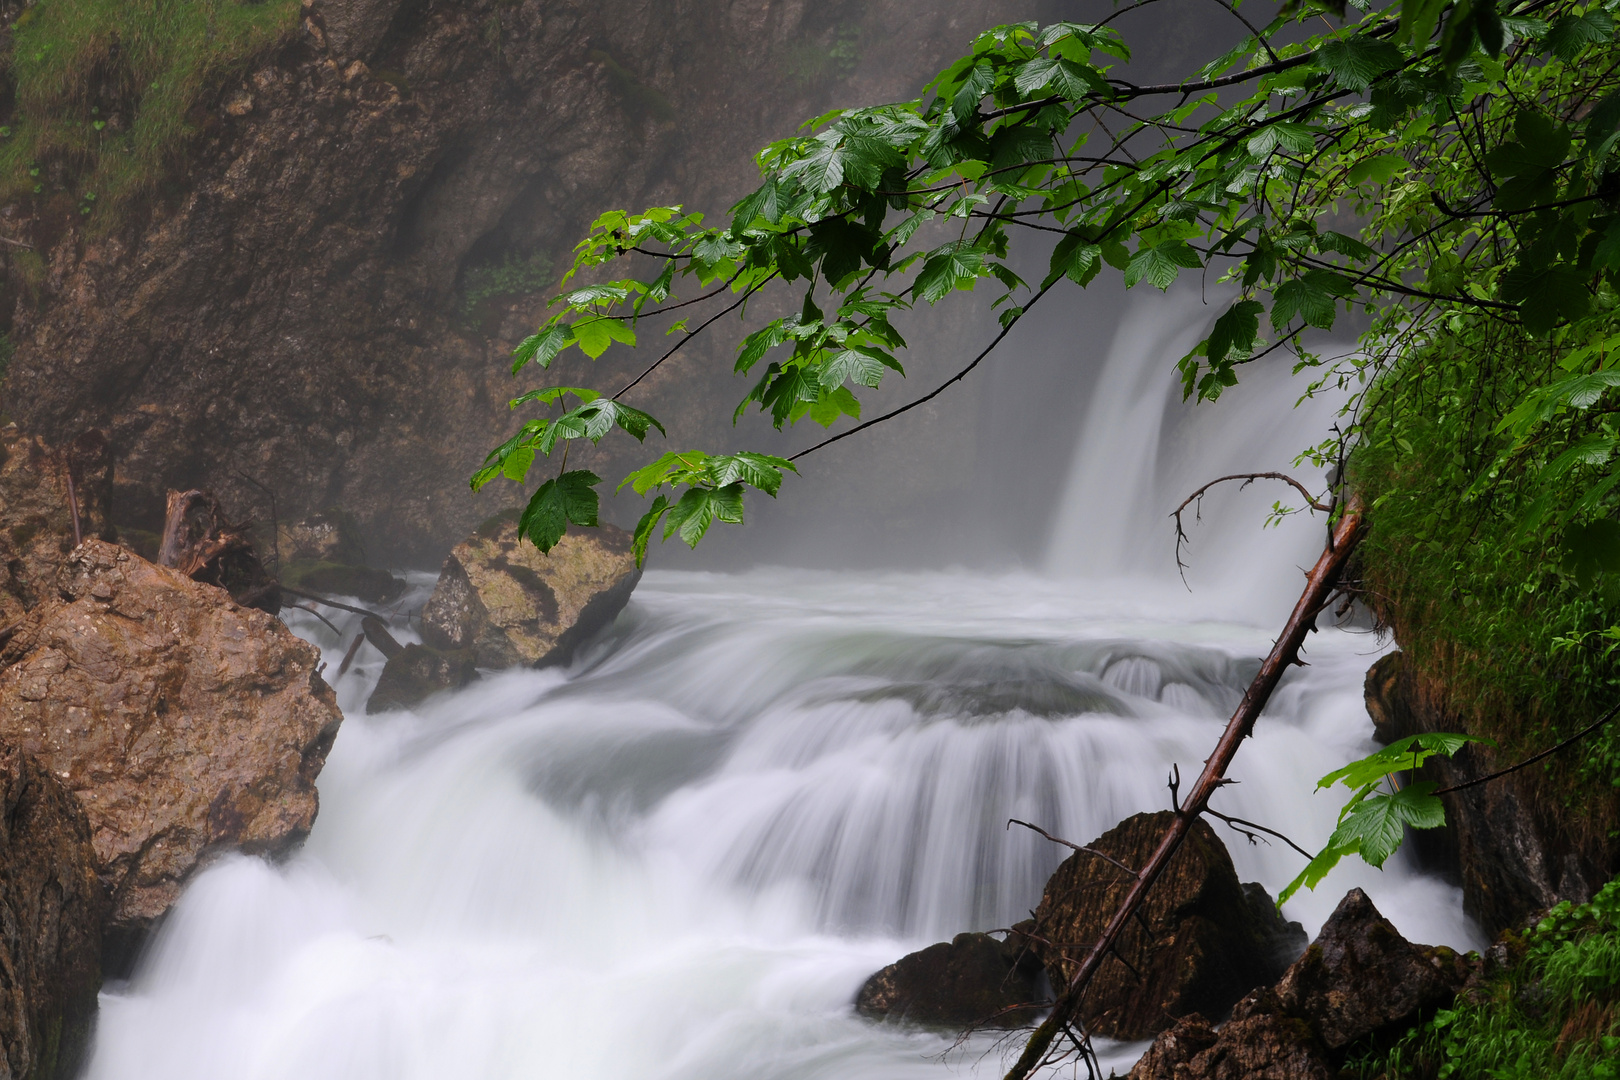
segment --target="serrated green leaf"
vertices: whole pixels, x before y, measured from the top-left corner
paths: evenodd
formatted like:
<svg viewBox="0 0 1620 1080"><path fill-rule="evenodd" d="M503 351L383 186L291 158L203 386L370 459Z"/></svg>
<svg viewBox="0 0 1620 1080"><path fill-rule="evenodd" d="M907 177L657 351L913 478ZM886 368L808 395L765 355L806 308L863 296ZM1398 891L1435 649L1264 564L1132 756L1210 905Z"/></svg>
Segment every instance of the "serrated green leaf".
<svg viewBox="0 0 1620 1080"><path fill-rule="evenodd" d="M1330 40L1321 47L1317 54L1317 60L1341 86L1358 93L1366 91L1377 77L1400 67L1405 60L1399 49L1389 42L1360 35L1347 38Z"/></svg>
<svg viewBox="0 0 1620 1080"><path fill-rule="evenodd" d="M632 548L636 565L639 569L645 562L648 544L654 530L670 505L665 496L659 495L647 511L639 520L633 534Z"/></svg>
<svg viewBox="0 0 1620 1080"><path fill-rule="evenodd" d="M1183 268L1201 268L1203 264L1197 253L1182 240L1173 240L1139 250L1130 260L1124 271L1124 285L1131 287L1144 280L1164 291L1173 283Z"/></svg>
<svg viewBox="0 0 1620 1080"><path fill-rule="evenodd" d="M633 347L636 343L636 332L623 320L602 316L588 316L572 324L572 331L582 352L593 360L599 358L615 340Z"/></svg>
<svg viewBox="0 0 1620 1080"><path fill-rule="evenodd" d="M676 533L690 547L695 548L715 520L730 523L741 523L743 519L743 488L741 483L734 483L721 488L692 487L667 512L664 522L664 539Z"/></svg>
<svg viewBox="0 0 1620 1080"><path fill-rule="evenodd" d="M1207 357L1212 365L1219 365L1233 354L1244 358L1251 352L1258 334L1259 322L1258 317L1264 309L1260 302L1252 300L1242 300L1237 302L1216 320L1207 344Z"/></svg>
<svg viewBox="0 0 1620 1080"><path fill-rule="evenodd" d="M543 552L549 552L565 533L569 523L589 527L597 526L599 496L594 487L601 479L589 470L574 470L547 481L533 495L519 520L519 534L527 537Z"/></svg>
<svg viewBox="0 0 1620 1080"><path fill-rule="evenodd" d="M550 326L526 338L513 352L512 374L516 374L531 361L537 363L544 368L548 366L560 351L575 340L573 328L565 324Z"/></svg>

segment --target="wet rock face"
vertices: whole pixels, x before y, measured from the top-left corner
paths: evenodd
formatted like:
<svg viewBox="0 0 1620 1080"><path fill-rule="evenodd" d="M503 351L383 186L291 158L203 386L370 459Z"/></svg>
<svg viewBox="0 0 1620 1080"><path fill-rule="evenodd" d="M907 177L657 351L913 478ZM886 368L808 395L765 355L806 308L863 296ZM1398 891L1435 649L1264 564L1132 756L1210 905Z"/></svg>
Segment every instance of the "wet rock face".
<svg viewBox="0 0 1620 1080"><path fill-rule="evenodd" d="M1305 936L1298 925L1282 922L1266 896L1261 904L1239 882L1227 850L1206 822L1198 821L1149 894L1141 912L1151 934L1134 921L1122 935L1118 950L1130 967L1115 957L1104 962L1087 996L1084 1021L1091 1032L1125 1040L1150 1037L1192 1012L1220 1018L1249 990L1272 982L1304 945ZM1064 862L1049 881L1035 919L1052 985L1064 986L1117 907L1134 877L1107 861L1081 851ZM1170 822L1170 811L1131 817L1087 846L1133 868L1144 865Z"/></svg>
<svg viewBox="0 0 1620 1080"><path fill-rule="evenodd" d="M1205 1018L1195 1013L1183 1018L1160 1035L1128 1075L1130 1080L1328 1080L1336 1075L1321 1044L1307 1023L1286 1014L1271 991L1259 990L1245 997L1234 1009L1232 1017L1217 1033Z"/></svg>
<svg viewBox="0 0 1620 1080"><path fill-rule="evenodd" d="M477 678L476 661L471 650L443 651L415 643L404 646L397 654L390 656L366 706L367 713L379 713L413 708L434 693L463 687Z"/></svg>
<svg viewBox="0 0 1620 1080"><path fill-rule="evenodd" d="M1445 828L1414 833L1413 850L1431 867L1461 883L1465 911L1491 935L1523 925L1537 913L1563 900L1584 903L1620 869L1620 842L1592 823L1604 821L1602 813L1574 814L1548 793L1540 768L1523 770L1443 796L1447 821ZM1446 687L1423 675L1402 652L1382 656L1368 672L1365 685L1366 702L1379 740L1387 742L1422 732L1469 732L1469 724L1448 706ZM1448 788L1513 765L1515 758L1487 745L1469 744L1451 758L1433 757L1418 775ZM1613 793L1596 792L1593 799L1614 799Z"/></svg>
<svg viewBox="0 0 1620 1080"><path fill-rule="evenodd" d="M138 935L173 903L187 877L213 855L229 850L277 855L306 836L318 808L314 783L342 719L333 692L317 674L318 652L269 614L235 605L223 591L146 562L124 548L89 540L68 559L59 580L60 596L38 606L0 654L0 740L36 757L79 800L89 819L99 875L112 900L112 931Z"/></svg>
<svg viewBox="0 0 1620 1080"><path fill-rule="evenodd" d="M0 746L0 951L0 1074L34 1080L68 1080L75 1075L92 1031L101 979L100 954L106 899L97 876L89 825L77 800L39 764L10 746Z"/></svg>
<svg viewBox="0 0 1620 1080"><path fill-rule="evenodd" d="M1277 984L1276 993L1286 1011L1310 1022L1328 1049L1337 1050L1374 1033L1410 1022L1414 1017L1450 1002L1466 981L1471 969L1454 951L1443 947L1427 947L1409 943L1380 913L1361 889L1352 889L1342 900L1316 939Z"/></svg>
<svg viewBox="0 0 1620 1080"><path fill-rule="evenodd" d="M1161 1034L1129 1075L1132 1080L1329 1080L1354 1044L1399 1035L1433 1010L1449 1004L1475 973L1475 967L1449 949L1408 943L1379 913L1362 891L1354 888L1343 899L1316 939L1274 986L1249 993L1233 1008L1231 1019L1216 1032L1202 1016L1188 1015Z"/></svg>
<svg viewBox="0 0 1620 1080"><path fill-rule="evenodd" d="M611 525L569 532L548 554L518 536L516 510L494 517L454 550L444 563L439 582L420 616L425 643L444 652L471 650L479 667L496 668L566 663L580 644L616 617L629 598L642 573L634 564L631 535Z"/></svg>
<svg viewBox="0 0 1620 1080"><path fill-rule="evenodd" d="M856 1011L869 1018L958 1031L972 1027L1014 1028L1036 1020L1042 1008L1037 988L1041 965L1027 946L1027 939L1015 929L1004 942L982 933L965 933L905 957L869 977L856 998Z"/></svg>
<svg viewBox="0 0 1620 1080"><path fill-rule="evenodd" d="M72 475L83 537L110 537L112 533L108 512L112 481L112 463L106 439L100 432L89 431L60 448L8 427L0 431L0 626L10 626L28 609L52 594L59 566L75 544L68 480Z"/></svg>
<svg viewBox="0 0 1620 1080"><path fill-rule="evenodd" d="M758 184L753 152L835 104L905 100L1007 8L982 0L928 6L900 0L761 0L743 3L525 0L313 0L284 43L194 110L201 136L159 200L110 235L88 235L74 215L25 205L0 230L46 260L37 304L19 305L5 406L28 429L60 441L93 424L109 430L119 461L120 524L156 532L167 487L200 487L268 522L270 500L243 475L274 488L283 521L342 504L363 522L373 564L431 566L488 511L468 496L466 479L511 426L510 348L545 317L544 297L592 220L607 208L681 204L715 213ZM833 47L845 29L858 28L863 62L849 77L815 75L793 61ZM592 374L565 361L556 381L618 383L647 361L615 348ZM600 450L576 447L574 459L608 477L642 454L607 442ZM527 267L525 284L469 308L479 281L512 264ZM677 404L657 377L662 419L703 402L707 384ZM701 427L725 422L711 410L670 436L697 442ZM713 380L733 398L728 357Z"/></svg>

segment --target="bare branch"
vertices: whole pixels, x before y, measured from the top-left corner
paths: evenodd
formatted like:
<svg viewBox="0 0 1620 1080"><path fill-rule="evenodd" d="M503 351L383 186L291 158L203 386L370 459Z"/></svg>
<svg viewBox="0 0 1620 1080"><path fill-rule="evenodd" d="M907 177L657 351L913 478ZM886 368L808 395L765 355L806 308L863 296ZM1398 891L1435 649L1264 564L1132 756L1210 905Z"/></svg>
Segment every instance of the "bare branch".
<svg viewBox="0 0 1620 1080"><path fill-rule="evenodd" d="M1076 844L1060 837L1053 835L1036 825L1017 819L1009 819L1007 827L1016 824L1031 830L1051 841L1070 848L1075 851L1088 854L1107 862L1135 877L1137 872L1122 862L1108 855L1094 849Z"/></svg>

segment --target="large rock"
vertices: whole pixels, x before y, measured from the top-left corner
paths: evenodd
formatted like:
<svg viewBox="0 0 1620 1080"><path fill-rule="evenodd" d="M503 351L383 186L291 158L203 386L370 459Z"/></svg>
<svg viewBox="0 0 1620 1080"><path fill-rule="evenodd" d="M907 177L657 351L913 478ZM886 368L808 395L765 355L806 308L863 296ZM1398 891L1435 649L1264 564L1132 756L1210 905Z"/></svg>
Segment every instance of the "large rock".
<svg viewBox="0 0 1620 1080"><path fill-rule="evenodd" d="M97 877L89 825L77 800L46 769L11 746L0 747L0 950L0 1075L35 1080L66 1080L73 1076L91 1034L101 980L100 951L106 899Z"/></svg>
<svg viewBox="0 0 1620 1080"><path fill-rule="evenodd" d="M1128 1074L1128 1080L1328 1080L1336 1075L1322 1046L1307 1023L1286 1014L1271 991L1261 989L1247 996L1234 1008L1232 1018L1216 1032L1205 1018L1195 1013L1181 1018L1175 1025L1163 1032Z"/></svg>
<svg viewBox="0 0 1620 1080"><path fill-rule="evenodd" d="M633 560L631 535L611 525L569 533L547 554L517 534L518 511L510 510L488 520L446 558L438 584L421 614L422 636L427 644L443 652L472 650L480 667L495 668L568 662L577 646L613 619L625 605L641 575Z"/></svg>
<svg viewBox="0 0 1620 1080"><path fill-rule="evenodd" d="M1271 983L1305 944L1305 936L1297 924L1284 923L1260 887L1240 884L1226 848L1207 823L1199 819L1147 897L1140 920L1133 920L1119 939L1116 956L1108 958L1094 978L1082 1017L1091 1032L1121 1039L1144 1039L1170 1026L1177 1018L1196 1012L1219 1018L1250 989ZM1050 879L1035 917L1037 938L1049 943L1044 958L1053 986L1064 987L1092 943L1097 941L1134 877L1096 855L1080 852L1067 859ZM1134 869L1145 864L1173 817L1170 811L1132 816L1088 846Z"/></svg>
<svg viewBox="0 0 1620 1080"><path fill-rule="evenodd" d="M856 1011L867 1017L956 1030L977 1026L1009 1028L1022 1026L1035 1019L1045 1006L1036 992L1040 963L1028 949L1026 937L1015 931L1003 942L983 933L961 933L948 943L939 943L907 956L869 977L856 998Z"/></svg>
<svg viewBox="0 0 1620 1080"><path fill-rule="evenodd" d="M333 693L318 674L319 653L270 615L234 604L223 591L147 562L123 548L90 539L70 556L59 581L60 596L37 606L0 655L0 742L16 745L41 761L82 804L90 822L100 877L113 902L111 931L133 941L174 902L186 878L209 858L225 850L277 855L306 836L317 811L316 779L342 718Z"/></svg>
<svg viewBox="0 0 1620 1080"><path fill-rule="evenodd" d="M304 5L322 19L326 38L335 54L345 58L366 58L382 40L401 5L401 0L305 0Z"/></svg>
<svg viewBox="0 0 1620 1080"><path fill-rule="evenodd" d="M1449 1003L1471 974L1471 966L1450 948L1420 946L1408 942L1378 911L1362 890L1352 889L1342 900L1315 940L1277 984L1276 993L1286 1011L1311 1023L1328 1049L1337 1050L1374 1033L1408 1026L1424 1013Z"/></svg>
<svg viewBox="0 0 1620 1080"><path fill-rule="evenodd" d="M404 646L397 654L389 657L366 706L367 713L372 714L413 708L436 692L464 687L477 678L476 663L471 650L443 651L415 643Z"/></svg>
<svg viewBox="0 0 1620 1080"><path fill-rule="evenodd" d="M27 610L51 594L60 564L75 544L68 478L73 480L82 536L111 538L108 511L112 479L111 459L105 437L99 431L88 431L62 448L52 447L36 437L22 435L13 424L0 429L0 627L12 625Z"/></svg>

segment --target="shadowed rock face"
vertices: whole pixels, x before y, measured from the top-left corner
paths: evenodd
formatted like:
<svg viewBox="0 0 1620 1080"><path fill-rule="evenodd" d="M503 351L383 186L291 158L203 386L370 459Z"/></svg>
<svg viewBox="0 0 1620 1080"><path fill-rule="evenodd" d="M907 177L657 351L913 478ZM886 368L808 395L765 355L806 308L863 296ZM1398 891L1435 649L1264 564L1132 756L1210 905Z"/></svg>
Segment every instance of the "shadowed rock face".
<svg viewBox="0 0 1620 1080"><path fill-rule="evenodd" d="M105 436L95 431L85 432L62 447L50 446L37 437L22 435L13 425L0 430L0 626L11 626L27 610L53 593L58 568L75 543L68 480L72 475L82 536L111 537L108 509L112 482L111 460Z"/></svg>
<svg viewBox="0 0 1620 1080"><path fill-rule="evenodd" d="M1306 1022L1286 1015L1270 990L1259 990L1249 995L1234 1008L1232 1017L1217 1033L1205 1018L1196 1013L1182 1018L1160 1036L1132 1070L1127 1080L1330 1080L1335 1074L1319 1041Z"/></svg>
<svg viewBox="0 0 1620 1080"><path fill-rule="evenodd" d="M59 581L60 595L38 605L0 653L0 741L34 756L79 800L90 822L98 873L112 900L111 927L115 934L138 935L170 907L187 877L209 858L226 850L277 855L307 836L318 807L314 783L341 721L334 694L317 673L318 653L269 614L237 606L223 591L153 565L124 549L91 539L69 556Z"/></svg>
<svg viewBox="0 0 1620 1080"><path fill-rule="evenodd" d="M1298 924L1284 923L1262 890L1252 888L1263 900L1256 903L1239 882L1227 850L1206 822L1198 821L1150 892L1141 912L1151 934L1135 921L1122 934L1118 950L1130 967L1116 959L1106 960L1091 985L1082 1019L1091 1032L1121 1039L1146 1038L1172 1025L1177 1018L1196 1012L1220 1018L1249 990L1272 982L1304 945L1305 936ZM1034 920L1052 985L1064 987L1093 942L1097 941L1134 877L1105 860L1081 851L1064 862L1049 881ZM1144 865L1173 817L1169 811L1130 818L1087 846L1133 868Z"/></svg>
<svg viewBox="0 0 1620 1080"><path fill-rule="evenodd" d="M948 943L939 943L907 956L870 976L855 999L857 1012L870 1018L959 1031L971 1027L1013 1028L1025 1025L1037 1018L1045 1003L1037 992L1040 964L1028 947L1028 938L1016 927L1003 942L982 933L961 933Z"/></svg>
<svg viewBox="0 0 1620 1080"><path fill-rule="evenodd" d="M613 619L624 606L642 573L634 564L631 535L611 525L568 533L546 554L517 534L517 510L493 517L446 558L439 582L421 614L422 634L428 645L444 651L472 650L479 667L502 668L567 662L578 645Z"/></svg>
<svg viewBox="0 0 1620 1080"><path fill-rule="evenodd" d="M540 274L470 307L479 273L543 255L559 270L593 218L606 209L682 202L714 214L758 182L751 153L831 105L907 98L990 22L1046 14L1041 0L957 0L946 5L893 0L666 0L313 0L283 46L220 90L198 120L204 134L162 196L110 236L88 236L75 210L41 200L7 208L0 233L35 248L46 263L36 300L17 305L4 406L26 428L58 442L93 424L108 429L118 462L118 523L157 531L166 488L206 488L265 522L270 500L245 475L275 489L282 521L341 505L360 520L373 565L432 565L492 507L469 496L465 479L512 426L509 349L538 322L557 273ZM691 412L696 426L671 428L672 443L697 441L702 426L723 423L738 389L726 361L707 384L678 390L660 372L644 386L665 417ZM555 382L615 383L646 361L613 353L593 372L564 361ZM601 448L576 448L575 461L610 477L632 456L611 439ZM853 31L863 56L858 71L842 71L831 49ZM723 406L703 411L711 386L724 390Z"/></svg>
<svg viewBox="0 0 1620 1080"><path fill-rule="evenodd" d="M101 979L100 952L106 900L97 877L89 827L78 801L39 764L8 745L0 748L0 897L0 1068L4 1076L37 1080L67 1080L74 1076L92 1031Z"/></svg>

